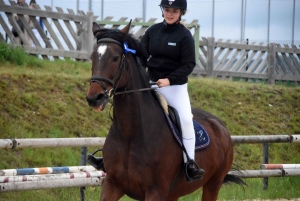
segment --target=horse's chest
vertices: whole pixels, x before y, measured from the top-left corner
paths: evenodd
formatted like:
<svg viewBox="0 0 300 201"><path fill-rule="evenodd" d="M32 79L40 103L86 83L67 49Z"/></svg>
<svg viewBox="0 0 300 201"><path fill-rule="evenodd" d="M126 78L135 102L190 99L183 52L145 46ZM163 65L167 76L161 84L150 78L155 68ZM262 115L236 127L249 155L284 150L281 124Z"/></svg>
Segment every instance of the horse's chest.
<svg viewBox="0 0 300 201"><path fill-rule="evenodd" d="M130 188L137 188L137 186L140 186L146 182L148 177L153 173L152 169L153 159L150 159L149 155L152 155L147 152L147 148L131 143L131 144L118 143L114 143L114 148L110 148L104 147L103 152L104 160L107 171L112 173L112 177L119 181L117 182L123 183Z"/></svg>

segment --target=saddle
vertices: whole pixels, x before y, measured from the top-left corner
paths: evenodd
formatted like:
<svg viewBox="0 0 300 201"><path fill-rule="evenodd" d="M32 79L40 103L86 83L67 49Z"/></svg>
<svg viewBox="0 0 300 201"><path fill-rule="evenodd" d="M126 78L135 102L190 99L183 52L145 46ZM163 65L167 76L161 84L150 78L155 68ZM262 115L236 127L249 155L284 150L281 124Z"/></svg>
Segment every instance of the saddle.
<svg viewBox="0 0 300 201"><path fill-rule="evenodd" d="M176 127L181 134L182 132L181 127L179 114L178 114L177 110L173 107L168 105L168 111L169 117L172 122Z"/></svg>
<svg viewBox="0 0 300 201"><path fill-rule="evenodd" d="M153 92L153 95L155 99L159 102L165 114L167 121L172 132L176 140L182 148L182 131L180 121L180 117L176 109L173 107L167 104L167 102L163 95L158 93L159 92ZM201 150L209 146L210 142L210 138L207 132L204 127L200 125L197 121L193 120L194 129L195 133L195 150Z"/></svg>
<svg viewBox="0 0 300 201"><path fill-rule="evenodd" d="M180 118L176 109L168 104L166 100L163 95L157 92L153 92L155 93L153 94L155 98L160 104L164 111L168 116L174 125L178 130L181 134L181 129Z"/></svg>

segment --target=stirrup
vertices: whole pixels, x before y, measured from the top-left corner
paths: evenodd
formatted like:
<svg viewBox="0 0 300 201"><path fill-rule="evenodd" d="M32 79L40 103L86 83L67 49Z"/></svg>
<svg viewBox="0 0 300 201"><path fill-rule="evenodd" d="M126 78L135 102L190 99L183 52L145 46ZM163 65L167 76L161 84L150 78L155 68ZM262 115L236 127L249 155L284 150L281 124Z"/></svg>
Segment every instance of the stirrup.
<svg viewBox="0 0 300 201"><path fill-rule="evenodd" d="M185 170L187 182L190 182L203 179L205 173L203 169L199 168L199 167L195 161L193 160L188 160L185 164ZM195 175L189 175L189 166L192 165L196 171L193 173L198 173Z"/></svg>
<svg viewBox="0 0 300 201"><path fill-rule="evenodd" d="M99 151L102 151L102 149L99 149L92 154L88 154L87 157L87 162L95 168L95 169L104 171L105 172L104 164L103 162L103 158L101 157L96 157L93 155Z"/></svg>

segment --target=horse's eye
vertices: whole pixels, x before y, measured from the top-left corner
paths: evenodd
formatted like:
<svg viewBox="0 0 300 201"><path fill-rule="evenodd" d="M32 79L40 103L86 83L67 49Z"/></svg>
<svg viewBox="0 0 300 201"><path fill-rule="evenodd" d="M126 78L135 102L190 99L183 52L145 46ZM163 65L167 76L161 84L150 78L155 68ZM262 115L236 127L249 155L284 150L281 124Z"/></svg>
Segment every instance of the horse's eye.
<svg viewBox="0 0 300 201"><path fill-rule="evenodd" d="M113 62L117 62L119 58L119 56L115 56L113 59Z"/></svg>

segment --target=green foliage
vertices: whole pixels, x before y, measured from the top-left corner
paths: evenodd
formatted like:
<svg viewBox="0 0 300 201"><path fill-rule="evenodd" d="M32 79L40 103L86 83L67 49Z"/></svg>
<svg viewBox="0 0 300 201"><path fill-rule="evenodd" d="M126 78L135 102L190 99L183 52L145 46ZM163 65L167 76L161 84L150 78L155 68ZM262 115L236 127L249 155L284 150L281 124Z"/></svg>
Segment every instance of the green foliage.
<svg viewBox="0 0 300 201"><path fill-rule="evenodd" d="M109 113L110 104L102 113L95 113L87 104L85 100L85 95L88 88L91 64L79 62L67 59L63 61L44 61L34 57L26 55L21 49L15 49L0 43L0 130L2 139L13 138L36 138L85 137L105 137L111 124ZM300 133L300 88L281 85L270 86L263 84L224 81L205 78L190 78L189 85L189 90L192 106L204 109L214 114L223 120L232 135L256 135L293 134ZM70 166L79 165L80 159L80 148L74 148L25 148L27 149L1 150L0 169L54 166ZM236 185L223 186L219 196L219 200L237 200L263 198L289 198L300 197L300 193L296 188L300 186L300 180L298 176L288 178L269 178L269 191L263 191L262 179L245 179L249 186L244 189ZM1 194L0 201L27 200L63 200L68 201L79 200L79 188L70 188L68 189L60 189L5 193ZM262 159L263 150L261 144L234 144L234 162L242 169L259 169ZM269 163L299 163L300 144L291 144L278 143L269 145ZM101 188L90 187L86 188L86 200L98 200ZM201 200L201 189L196 192L179 200L181 201ZM92 152L97 148L89 146L88 151ZM125 196L121 201L132 200Z"/></svg>
<svg viewBox="0 0 300 201"><path fill-rule="evenodd" d="M22 58L25 58L26 56L25 52L20 48L14 48L5 43L1 42L0 45L0 62L12 62L17 65L22 65L24 64Z"/></svg>
<svg viewBox="0 0 300 201"><path fill-rule="evenodd" d="M43 67L43 61L39 59L35 56L29 56L25 53L23 49L19 47L15 47L15 48L5 43L1 42L0 43L0 62L8 62L16 65L20 67L28 66L35 67Z"/></svg>

